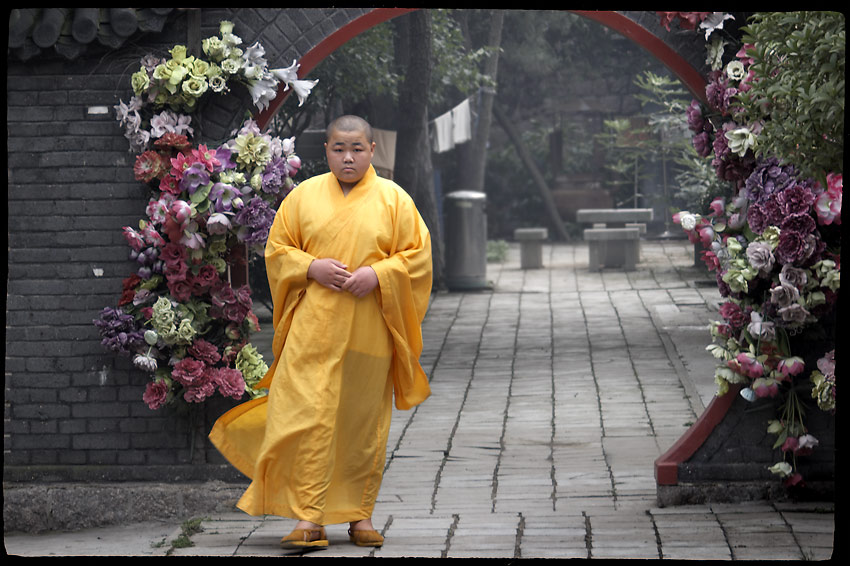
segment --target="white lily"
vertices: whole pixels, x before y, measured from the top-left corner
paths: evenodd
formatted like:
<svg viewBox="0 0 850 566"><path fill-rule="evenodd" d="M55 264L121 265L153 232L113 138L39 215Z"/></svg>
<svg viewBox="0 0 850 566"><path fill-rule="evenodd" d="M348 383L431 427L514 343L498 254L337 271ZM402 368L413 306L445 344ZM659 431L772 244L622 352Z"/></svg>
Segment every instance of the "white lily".
<svg viewBox="0 0 850 566"><path fill-rule="evenodd" d="M277 93L277 81L272 78L261 78L251 83L249 87L249 91L252 97L254 104L261 110L265 110L268 106L270 101L274 99Z"/></svg>

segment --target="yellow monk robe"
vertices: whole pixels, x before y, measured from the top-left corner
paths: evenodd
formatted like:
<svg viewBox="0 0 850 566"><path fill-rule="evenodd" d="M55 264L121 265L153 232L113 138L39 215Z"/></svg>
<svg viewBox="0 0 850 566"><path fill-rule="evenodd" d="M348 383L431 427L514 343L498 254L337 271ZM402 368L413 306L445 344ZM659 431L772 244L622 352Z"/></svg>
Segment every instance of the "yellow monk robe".
<svg viewBox="0 0 850 566"><path fill-rule="evenodd" d="M284 199L276 215L266 247L267 272L274 304L273 364L259 386L269 388L268 396L241 404L220 417L209 436L212 442L235 467L253 480L237 506L251 515L274 514L328 525L370 518L381 483L394 394L397 408L408 409L423 401L431 393L427 378L418 361L422 348L421 324L427 309L432 284L430 235L411 198L397 184L377 176L372 166L346 197L331 172L304 181ZM305 277L312 259L333 258L345 264L350 273L360 266L372 266L380 283L371 294L359 299L347 291L333 291Z"/></svg>

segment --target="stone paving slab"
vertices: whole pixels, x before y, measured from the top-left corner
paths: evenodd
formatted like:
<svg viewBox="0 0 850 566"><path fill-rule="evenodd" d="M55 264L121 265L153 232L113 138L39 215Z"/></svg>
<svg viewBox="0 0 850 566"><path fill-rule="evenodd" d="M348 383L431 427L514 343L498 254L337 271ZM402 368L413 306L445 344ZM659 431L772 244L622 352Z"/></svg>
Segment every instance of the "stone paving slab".
<svg viewBox="0 0 850 566"><path fill-rule="evenodd" d="M709 560L828 559L833 555L835 526L833 502L712 504L658 508L653 463L695 421L713 395L713 358L704 350L719 297L715 289L693 285L703 274L693 266L693 248L687 241L644 241L637 272L588 272L586 245L545 244L544 269L520 270L518 247L512 246L504 263L487 265L493 291L435 294L423 327L423 365L431 379L432 397L411 411L394 411L382 486L372 521L387 537L382 549L363 549L348 543L345 524L327 526L331 547L304 557L366 557L603 558ZM43 535L5 534L6 552L26 556L103 554L172 556L303 556L278 548L278 541L295 525L292 519L247 516L236 511L204 518L189 547L178 548L171 543L180 533L179 525L157 523Z"/></svg>

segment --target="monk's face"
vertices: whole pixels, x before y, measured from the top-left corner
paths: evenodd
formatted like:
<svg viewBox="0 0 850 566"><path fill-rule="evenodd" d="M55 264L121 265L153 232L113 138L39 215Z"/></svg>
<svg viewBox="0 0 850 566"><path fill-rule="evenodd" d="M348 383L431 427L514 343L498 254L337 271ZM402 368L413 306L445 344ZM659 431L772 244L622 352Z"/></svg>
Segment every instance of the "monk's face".
<svg viewBox="0 0 850 566"><path fill-rule="evenodd" d="M327 160L329 167L344 189L350 189L363 177L368 170L374 153L375 143L368 140L364 132L359 130L347 131L333 130L325 146Z"/></svg>

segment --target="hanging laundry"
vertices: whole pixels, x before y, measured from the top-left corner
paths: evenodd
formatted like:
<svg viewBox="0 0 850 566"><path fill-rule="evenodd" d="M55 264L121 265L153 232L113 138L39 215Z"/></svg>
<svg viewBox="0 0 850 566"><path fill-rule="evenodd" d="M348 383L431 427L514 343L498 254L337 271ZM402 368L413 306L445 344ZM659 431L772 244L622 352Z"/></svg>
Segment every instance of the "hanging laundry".
<svg viewBox="0 0 850 566"><path fill-rule="evenodd" d="M453 149L454 145L453 140L453 132L452 113L449 111L433 120L431 134L432 140L432 148L435 153L441 153Z"/></svg>
<svg viewBox="0 0 850 566"><path fill-rule="evenodd" d="M432 148L435 153L441 153L451 150L457 145L472 140L472 122L470 105L468 97L451 110L441 115L429 123Z"/></svg>
<svg viewBox="0 0 850 566"><path fill-rule="evenodd" d="M397 131L384 130L373 128L373 139L376 145L372 163L379 175L385 178L392 179L393 175L395 156Z"/></svg>
<svg viewBox="0 0 850 566"><path fill-rule="evenodd" d="M451 111L453 128L452 141L456 145L472 140L471 115L469 99L466 99L457 106Z"/></svg>

